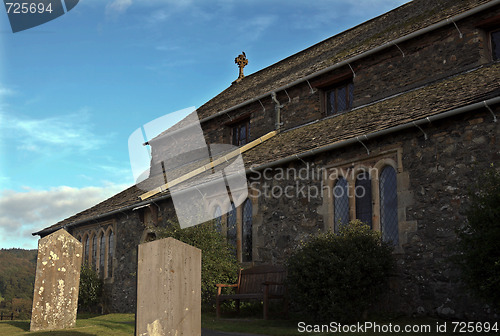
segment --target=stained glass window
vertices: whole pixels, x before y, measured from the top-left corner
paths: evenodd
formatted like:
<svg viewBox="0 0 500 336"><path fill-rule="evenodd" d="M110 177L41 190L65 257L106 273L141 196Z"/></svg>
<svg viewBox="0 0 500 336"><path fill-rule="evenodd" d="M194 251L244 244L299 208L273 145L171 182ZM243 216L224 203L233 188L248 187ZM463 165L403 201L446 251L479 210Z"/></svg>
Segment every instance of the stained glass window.
<svg viewBox="0 0 500 336"><path fill-rule="evenodd" d="M92 266L95 271L97 268L97 263L96 265L97 257L97 240L97 235L94 235L92 241Z"/></svg>
<svg viewBox="0 0 500 336"><path fill-rule="evenodd" d="M252 218L252 204L250 199L247 199L243 205L243 212L242 241L242 261L247 262L252 261L252 225L253 227Z"/></svg>
<svg viewBox="0 0 500 336"><path fill-rule="evenodd" d="M384 241L389 241L396 245L398 244L399 240L398 224L397 205L397 178L395 169L390 166L386 166L382 171L380 175L380 213L382 237Z"/></svg>
<svg viewBox="0 0 500 336"><path fill-rule="evenodd" d="M236 254L237 233L237 218L236 209L233 203L231 201L231 209L227 214L227 239L230 245L234 247L235 248L235 252Z"/></svg>
<svg viewBox="0 0 500 336"><path fill-rule="evenodd" d="M112 272L113 268L113 264L114 246L114 236L113 231L111 231L109 232L108 243L108 262L107 277L111 277L113 276Z"/></svg>
<svg viewBox="0 0 500 336"><path fill-rule="evenodd" d="M250 134L250 125L249 118L245 120L240 122L239 123L232 126L232 141L233 145L237 146L241 146L249 142Z"/></svg>
<svg viewBox="0 0 500 336"><path fill-rule="evenodd" d="M353 93L354 89L353 82L348 82L325 91L326 99L326 109L328 115L333 115L345 111L350 110L352 106L354 96Z"/></svg>
<svg viewBox="0 0 500 336"><path fill-rule="evenodd" d="M372 227L372 201L371 180L368 172L363 172L358 174L355 185L356 213L356 218L362 222Z"/></svg>
<svg viewBox="0 0 500 336"><path fill-rule="evenodd" d="M246 144L247 140L246 124L242 124L240 128L240 139L239 141L240 145Z"/></svg>
<svg viewBox="0 0 500 336"><path fill-rule="evenodd" d="M346 225L349 221L349 206L348 189L348 185L347 181L344 177L340 177L337 181L335 185L333 190L334 202L334 222L335 232L338 232L339 225Z"/></svg>
<svg viewBox="0 0 500 336"><path fill-rule="evenodd" d="M105 257L106 255L106 241L104 233L101 233L99 240L100 240L100 244L99 263L99 274L101 278L104 278Z"/></svg>
<svg viewBox="0 0 500 336"><path fill-rule="evenodd" d="M88 264L89 260L89 240L90 240L88 236L86 235L84 238L85 243L84 246L84 263L87 264Z"/></svg>

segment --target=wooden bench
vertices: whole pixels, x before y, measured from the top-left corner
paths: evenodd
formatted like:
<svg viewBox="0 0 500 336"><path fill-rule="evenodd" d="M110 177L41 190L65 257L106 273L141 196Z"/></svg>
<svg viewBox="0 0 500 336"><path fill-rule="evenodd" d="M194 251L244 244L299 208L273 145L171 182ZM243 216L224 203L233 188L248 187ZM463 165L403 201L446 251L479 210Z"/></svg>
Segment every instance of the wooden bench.
<svg viewBox="0 0 500 336"><path fill-rule="evenodd" d="M283 309L286 314L287 309L286 290L284 283L286 276L286 270L283 266L275 265L262 265L253 267L246 269L241 269L238 276L238 280L237 284L227 285L229 284L217 284L216 307L217 318L220 318L221 312L220 305L222 301L231 300L235 300L237 313L239 310L239 305L241 300L249 301L250 300L256 300L263 301L263 317L266 321L268 318L269 300L274 299L282 299L284 303ZM222 294L222 288L235 288L236 294Z"/></svg>

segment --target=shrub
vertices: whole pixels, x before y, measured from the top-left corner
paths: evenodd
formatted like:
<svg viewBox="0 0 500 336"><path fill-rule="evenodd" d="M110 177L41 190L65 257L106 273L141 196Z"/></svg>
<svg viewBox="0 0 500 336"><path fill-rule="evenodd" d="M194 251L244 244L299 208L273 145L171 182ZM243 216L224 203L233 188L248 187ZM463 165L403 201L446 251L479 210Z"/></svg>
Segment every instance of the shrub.
<svg viewBox="0 0 500 336"><path fill-rule="evenodd" d="M360 319L365 311L374 303L387 287L386 282L394 266L394 260L391 253L392 247L388 244L381 241L380 234L359 221L352 221L347 225L341 227L338 234L329 233L317 235L300 246L287 261L288 273L288 287L291 301L308 317L320 321L355 321Z"/></svg>
<svg viewBox="0 0 500 336"><path fill-rule="evenodd" d="M205 308L212 308L215 302L216 284L221 283L235 283L239 267L234 252L234 248L228 244L222 234L217 231L213 222L209 222L184 229L180 228L179 224L170 222L166 228L156 228L155 231L158 238L172 237L178 240L198 248L202 250L202 275L201 284L202 302Z"/></svg>
<svg viewBox="0 0 500 336"><path fill-rule="evenodd" d="M99 306L102 302L103 283L96 272L92 268L86 264L81 267L80 279L78 301L79 310L89 312L97 312Z"/></svg>
<svg viewBox="0 0 500 336"><path fill-rule="evenodd" d="M464 280L475 293L489 303L500 308L500 251L499 247L500 237L500 174L493 167L482 176L469 193L470 201L467 211L467 223L458 233L459 240L458 247L460 252L457 259L462 268Z"/></svg>

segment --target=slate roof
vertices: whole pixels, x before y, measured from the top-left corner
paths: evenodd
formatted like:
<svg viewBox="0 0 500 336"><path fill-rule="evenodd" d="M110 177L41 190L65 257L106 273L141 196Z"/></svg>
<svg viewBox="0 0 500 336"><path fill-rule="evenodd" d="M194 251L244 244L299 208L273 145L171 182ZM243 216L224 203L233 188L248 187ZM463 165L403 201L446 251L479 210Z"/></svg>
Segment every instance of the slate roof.
<svg viewBox="0 0 500 336"><path fill-rule="evenodd" d="M488 2L490 0L415 0L316 44L255 73L245 77L239 82L232 85L196 110L200 119L204 118L253 98L267 93L287 84L342 61L403 36Z"/></svg>
<svg viewBox="0 0 500 336"><path fill-rule="evenodd" d="M286 157L347 139L392 127L500 95L498 80L500 76L500 63L495 63L488 66L478 68L372 104L352 110L346 113L283 132L243 154L245 168L256 167ZM239 83L231 86L198 109L198 114L203 118L279 87L309 74L399 37L487 2L479 0L445 0L441 1L417 0L328 39L245 78ZM96 216L136 205L141 203L139 197L145 191L133 186L88 209L57 223L42 231L55 229L62 226L91 219ZM152 197L153 201L169 194L163 193Z"/></svg>
<svg viewBox="0 0 500 336"><path fill-rule="evenodd" d="M473 71L452 77L371 105L352 110L344 114L326 119L282 133L244 154L244 161L247 168L255 167L293 155L337 142L371 133L434 115L463 106L500 96L500 63L495 63L489 66L479 68Z"/></svg>

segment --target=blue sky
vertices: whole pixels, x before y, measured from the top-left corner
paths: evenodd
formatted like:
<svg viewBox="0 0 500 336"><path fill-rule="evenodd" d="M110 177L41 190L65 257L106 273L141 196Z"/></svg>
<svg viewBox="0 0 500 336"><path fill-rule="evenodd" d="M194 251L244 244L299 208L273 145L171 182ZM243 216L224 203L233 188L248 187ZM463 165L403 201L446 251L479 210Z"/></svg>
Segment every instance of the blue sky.
<svg viewBox="0 0 500 336"><path fill-rule="evenodd" d="M138 127L166 114L192 106L198 107L227 87L237 78L238 70L233 59L244 50L249 60L245 75L253 73L309 46L403 4L405 0L272 1L198 0L82 0L72 11L50 22L18 33L12 33L5 10L0 7L0 248L36 248L37 239L30 234L85 209L133 184L128 153L128 137Z"/></svg>

